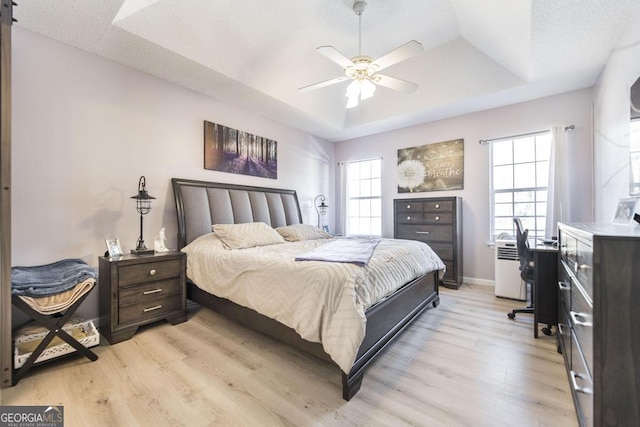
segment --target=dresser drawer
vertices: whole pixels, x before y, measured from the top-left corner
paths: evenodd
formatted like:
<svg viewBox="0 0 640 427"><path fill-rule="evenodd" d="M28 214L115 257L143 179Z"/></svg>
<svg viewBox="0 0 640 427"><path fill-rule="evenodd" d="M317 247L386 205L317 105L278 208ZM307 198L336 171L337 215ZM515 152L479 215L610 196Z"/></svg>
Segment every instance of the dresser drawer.
<svg viewBox="0 0 640 427"><path fill-rule="evenodd" d="M449 243L429 243L429 245L443 261L453 261L454 257L453 244Z"/></svg>
<svg viewBox="0 0 640 427"><path fill-rule="evenodd" d="M423 213L423 202L419 202L407 201L408 202L400 201L396 201L396 213Z"/></svg>
<svg viewBox="0 0 640 427"><path fill-rule="evenodd" d="M572 356L572 336L571 321L567 310L563 307L559 307L558 326L558 339L561 346L563 356L564 360L566 366L570 368L571 364Z"/></svg>
<svg viewBox="0 0 640 427"><path fill-rule="evenodd" d="M445 261L443 260L444 265L445 263L446 269L445 274L441 280L447 280L449 281L454 280L454 265L452 261Z"/></svg>
<svg viewBox="0 0 640 427"><path fill-rule="evenodd" d="M571 310L571 288L572 278L570 273L566 264L562 261L560 263L558 283L558 298L559 306L562 306L567 313Z"/></svg>
<svg viewBox="0 0 640 427"><path fill-rule="evenodd" d="M171 313L181 309L181 299L179 295L173 296L166 296L162 298L146 301L142 301L133 305L119 308L119 324L125 324L131 322L144 323L154 318L161 318Z"/></svg>
<svg viewBox="0 0 640 427"><path fill-rule="evenodd" d="M577 404L577 411L580 424L586 426L593 426L593 392L594 388L592 378L588 371L584 358L582 356L581 347L574 336L572 341L571 368L569 372L572 393L575 397Z"/></svg>
<svg viewBox="0 0 640 427"><path fill-rule="evenodd" d="M423 220L425 224L453 224L453 212L443 212L441 213L425 213L423 216Z"/></svg>
<svg viewBox="0 0 640 427"><path fill-rule="evenodd" d="M424 212L453 212L453 202L449 200L442 201L440 200L432 200L423 202L424 204L423 208Z"/></svg>
<svg viewBox="0 0 640 427"><path fill-rule="evenodd" d="M396 219L398 224L423 224L424 220L424 218L423 214L414 212L410 212L412 213L406 213L397 215Z"/></svg>
<svg viewBox="0 0 640 427"><path fill-rule="evenodd" d="M593 300L592 273L592 268L593 262L592 257L593 253L591 245L579 239L577 243L576 260L576 276L583 288L590 302L594 301Z"/></svg>
<svg viewBox="0 0 640 427"><path fill-rule="evenodd" d="M560 251L561 260L562 260L566 263L570 270L570 271L575 272L577 255L577 239L574 237L565 233L561 229L560 234L560 238L561 242Z"/></svg>
<svg viewBox="0 0 640 427"><path fill-rule="evenodd" d="M590 369L593 365L593 310L592 306L587 300L582 289L577 282L573 282L571 288L571 309L569 313L571 320L571 325L575 339L579 342L588 368Z"/></svg>
<svg viewBox="0 0 640 427"><path fill-rule="evenodd" d="M397 238L417 240L429 243L430 242L451 242L453 238L453 231L452 226L442 225L413 225L409 224L398 227L397 234Z"/></svg>
<svg viewBox="0 0 640 427"><path fill-rule="evenodd" d="M179 279L170 279L172 280L157 281L142 285L128 287L121 290L119 294L119 306L122 307L145 303L170 296L180 295L181 291L181 283Z"/></svg>
<svg viewBox="0 0 640 427"><path fill-rule="evenodd" d="M180 260L175 259L173 260L167 260L130 265L120 266L118 269L118 276L119 274L118 284L121 288L133 284L178 277L180 274Z"/></svg>

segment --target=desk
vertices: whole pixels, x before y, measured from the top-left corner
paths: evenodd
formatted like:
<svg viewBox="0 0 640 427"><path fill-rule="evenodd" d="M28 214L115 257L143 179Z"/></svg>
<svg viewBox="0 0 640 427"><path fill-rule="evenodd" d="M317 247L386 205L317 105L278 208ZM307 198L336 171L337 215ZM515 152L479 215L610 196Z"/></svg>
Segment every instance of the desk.
<svg viewBox="0 0 640 427"><path fill-rule="evenodd" d="M550 326L557 326L558 320L558 296L557 292L558 274L558 258L559 252L557 246L540 244L530 246L534 256L534 304L534 337L538 339L538 323L547 323L549 330L542 329L546 335L550 335Z"/></svg>

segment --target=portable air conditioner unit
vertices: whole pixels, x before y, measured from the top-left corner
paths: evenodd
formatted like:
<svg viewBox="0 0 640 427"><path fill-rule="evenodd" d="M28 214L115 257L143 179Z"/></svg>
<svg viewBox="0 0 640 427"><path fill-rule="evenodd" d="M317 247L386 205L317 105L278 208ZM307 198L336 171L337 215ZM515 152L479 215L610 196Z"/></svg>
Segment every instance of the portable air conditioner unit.
<svg viewBox="0 0 640 427"><path fill-rule="evenodd" d="M524 301L526 298L526 283L521 279L519 267L520 265L517 250L517 244L516 240L495 240L495 296Z"/></svg>

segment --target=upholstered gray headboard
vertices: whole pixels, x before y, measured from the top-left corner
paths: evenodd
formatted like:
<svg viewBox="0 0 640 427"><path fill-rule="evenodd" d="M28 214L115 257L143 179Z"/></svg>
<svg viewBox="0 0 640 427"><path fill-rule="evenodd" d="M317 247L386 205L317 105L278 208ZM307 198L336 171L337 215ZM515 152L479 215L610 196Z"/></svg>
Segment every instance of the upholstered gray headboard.
<svg viewBox="0 0 640 427"><path fill-rule="evenodd" d="M263 222L274 227L303 223L296 192L292 190L235 185L231 184L173 178L172 183L176 205L178 225L178 244L179 250L201 235L212 232L212 224L226 224L256 222Z"/></svg>

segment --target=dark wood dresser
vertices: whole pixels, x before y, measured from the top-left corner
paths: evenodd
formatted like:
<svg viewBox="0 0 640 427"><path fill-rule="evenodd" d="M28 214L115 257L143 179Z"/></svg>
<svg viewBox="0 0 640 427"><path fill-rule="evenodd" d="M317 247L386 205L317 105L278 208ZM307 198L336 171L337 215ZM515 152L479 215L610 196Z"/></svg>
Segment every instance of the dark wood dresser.
<svg viewBox="0 0 640 427"><path fill-rule="evenodd" d="M462 199L458 197L436 197L432 198L400 199L394 200L394 238L424 241L436 252L446 265L446 273L440 283L445 286L457 289L462 285L463 266L462 241Z"/></svg>
<svg viewBox="0 0 640 427"><path fill-rule="evenodd" d="M140 326L164 319L174 324L183 322L187 319L186 300L186 254L179 252L165 252L147 256L125 255L117 258L99 257L100 314L104 323L101 329L102 335L112 344L131 338Z"/></svg>
<svg viewBox="0 0 640 427"><path fill-rule="evenodd" d="M640 426L640 227L608 224L559 224L559 239L560 257L558 291L559 295L559 308L558 333L559 349L563 355L580 426Z"/></svg>

